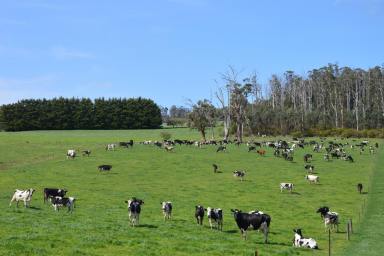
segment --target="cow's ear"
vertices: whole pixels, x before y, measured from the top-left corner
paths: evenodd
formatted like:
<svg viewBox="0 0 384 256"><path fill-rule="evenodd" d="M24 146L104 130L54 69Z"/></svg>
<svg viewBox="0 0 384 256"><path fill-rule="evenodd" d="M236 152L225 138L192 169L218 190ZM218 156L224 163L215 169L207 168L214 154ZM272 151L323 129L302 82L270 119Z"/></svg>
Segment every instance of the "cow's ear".
<svg viewBox="0 0 384 256"><path fill-rule="evenodd" d="M204 211L207 211L207 209L204 209Z"/></svg>
<svg viewBox="0 0 384 256"><path fill-rule="evenodd" d="M235 210L233 209L231 209L231 212L235 212Z"/></svg>

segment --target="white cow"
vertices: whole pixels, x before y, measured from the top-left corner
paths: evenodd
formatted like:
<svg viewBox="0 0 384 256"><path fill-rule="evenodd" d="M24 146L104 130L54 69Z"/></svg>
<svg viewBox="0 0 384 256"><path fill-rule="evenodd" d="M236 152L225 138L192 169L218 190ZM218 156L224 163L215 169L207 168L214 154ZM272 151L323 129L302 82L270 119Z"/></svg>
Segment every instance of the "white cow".
<svg viewBox="0 0 384 256"><path fill-rule="evenodd" d="M315 175L306 175L305 177L309 182L310 183L318 183L319 181L319 177Z"/></svg>
<svg viewBox="0 0 384 256"><path fill-rule="evenodd" d="M73 160L76 156L76 151L73 149L71 149L67 151L67 159L72 158Z"/></svg>
<svg viewBox="0 0 384 256"><path fill-rule="evenodd" d="M110 151L108 150L113 150L114 152L116 145L117 144L107 144L106 149L106 150Z"/></svg>
<svg viewBox="0 0 384 256"><path fill-rule="evenodd" d="M19 201L24 201L24 205L25 207L29 207L29 204L31 200L33 193L35 190L31 188L27 190L22 190L16 189L10 202L9 206L11 206L12 202L15 201L17 202L17 206L18 208Z"/></svg>

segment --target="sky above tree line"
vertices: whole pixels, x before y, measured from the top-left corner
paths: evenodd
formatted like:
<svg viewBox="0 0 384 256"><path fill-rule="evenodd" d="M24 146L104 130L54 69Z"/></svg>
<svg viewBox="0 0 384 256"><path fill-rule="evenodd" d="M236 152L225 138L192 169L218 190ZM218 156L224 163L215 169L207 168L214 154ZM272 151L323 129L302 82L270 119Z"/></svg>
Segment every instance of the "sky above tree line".
<svg viewBox="0 0 384 256"><path fill-rule="evenodd" d="M221 79L221 74L227 71L229 65L238 70L240 79L256 72L260 84L266 87L272 74L281 74L290 69L305 77L307 71L333 63L343 66L366 68L384 64L384 0L273 0L254 1L250 0L155 0L129 1L121 0L107 1L81 0L0 0L0 105L28 98L79 97L97 98L102 97L146 97L163 106L186 105L188 99L195 101L205 98L214 100L214 92L225 83Z"/></svg>

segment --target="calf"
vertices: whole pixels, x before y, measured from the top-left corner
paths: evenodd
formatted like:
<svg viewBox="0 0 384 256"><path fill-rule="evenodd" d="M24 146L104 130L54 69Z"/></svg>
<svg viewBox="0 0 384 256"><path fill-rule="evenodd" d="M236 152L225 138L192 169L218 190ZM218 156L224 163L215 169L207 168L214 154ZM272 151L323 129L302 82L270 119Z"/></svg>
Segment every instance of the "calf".
<svg viewBox="0 0 384 256"><path fill-rule="evenodd" d="M313 249L318 249L318 247L317 243L314 239L310 238L303 238L302 234L301 229L294 229L293 231L294 233L293 246L298 247L303 247Z"/></svg>
<svg viewBox="0 0 384 256"><path fill-rule="evenodd" d="M293 183L280 183L280 189L282 193L283 189L284 189L288 190L292 193L294 185Z"/></svg>
<svg viewBox="0 0 384 256"><path fill-rule="evenodd" d="M139 218L141 210L141 205L144 204L144 201L140 199L133 197L132 199L124 201L127 203L128 209L129 219L131 223L132 226L134 227L134 226L139 224Z"/></svg>
<svg viewBox="0 0 384 256"><path fill-rule="evenodd" d="M307 172L312 174L314 170L315 167L312 165L305 165L304 167L307 171Z"/></svg>
<svg viewBox="0 0 384 256"><path fill-rule="evenodd" d="M70 158L73 159L76 157L76 151L72 149L71 149L69 150L68 150L66 155L68 160Z"/></svg>
<svg viewBox="0 0 384 256"><path fill-rule="evenodd" d="M12 202L15 201L17 202L17 206L18 208L19 201L23 201L25 207L29 207L29 204L31 200L33 194L35 190L31 188L30 189L24 190L22 190L16 189L11 199L9 206L11 206Z"/></svg>
<svg viewBox="0 0 384 256"><path fill-rule="evenodd" d="M260 156L264 156L266 152L265 150L258 150L256 151Z"/></svg>
<svg viewBox="0 0 384 256"><path fill-rule="evenodd" d="M268 239L269 227L271 220L270 216L267 214L254 214L244 213L239 210L235 209L230 209L233 213L234 218L241 232L241 236L245 239L247 238L247 234L246 232L248 228L252 228L255 230L262 230L264 235L264 239L265 243L268 243Z"/></svg>
<svg viewBox="0 0 384 256"><path fill-rule="evenodd" d="M104 149L108 151L110 150L113 150L114 152L116 145L117 144L107 144L106 148Z"/></svg>
<svg viewBox="0 0 384 256"><path fill-rule="evenodd" d="M172 203L168 201L167 203L166 201L161 203L162 207L162 209L164 217L164 221L169 220L171 219L172 215Z"/></svg>
<svg viewBox="0 0 384 256"><path fill-rule="evenodd" d="M44 198L44 204L49 198L58 197L56 196L63 197L64 197L67 191L68 190L63 189L51 188L44 188L43 192Z"/></svg>
<svg viewBox="0 0 384 256"><path fill-rule="evenodd" d="M217 152L225 152L226 150L226 146L222 145L223 146L219 146L216 151Z"/></svg>
<svg viewBox="0 0 384 256"><path fill-rule="evenodd" d="M310 154L305 154L304 157L304 162L306 162L306 163L311 161L312 159L312 155Z"/></svg>
<svg viewBox="0 0 384 256"><path fill-rule="evenodd" d="M202 225L203 223L204 212L205 210L203 206L199 205L198 205L196 206L195 207L195 217L197 221L197 224Z"/></svg>
<svg viewBox="0 0 384 256"><path fill-rule="evenodd" d="M305 177L307 181L308 179L309 183L318 183L319 181L319 177L315 175L306 175Z"/></svg>
<svg viewBox="0 0 384 256"><path fill-rule="evenodd" d="M240 179L242 182L244 177L246 173L246 172L241 170L237 170L233 172L234 174L233 176L235 177L240 178Z"/></svg>
<svg viewBox="0 0 384 256"><path fill-rule="evenodd" d="M74 197L70 197L66 198L67 197L54 196L56 197L50 197L50 200L55 211L59 211L59 208L62 207L66 207L68 208L68 212L73 212L74 204L76 199Z"/></svg>
<svg viewBox="0 0 384 256"><path fill-rule="evenodd" d="M83 150L82 153L83 156L88 156L89 157L91 153L91 151L89 150Z"/></svg>
<svg viewBox="0 0 384 256"><path fill-rule="evenodd" d="M358 183L357 185L357 189L360 194L362 193L363 188L363 184L362 183Z"/></svg>
<svg viewBox="0 0 384 256"><path fill-rule="evenodd" d="M329 211L329 208L325 206L318 209L316 212L319 213L324 220L324 224L326 229L330 226L330 227L332 230L335 226L336 228L338 233L339 216L338 218L338 212L333 212Z"/></svg>
<svg viewBox="0 0 384 256"><path fill-rule="evenodd" d="M98 168L99 171L110 171L112 167L112 165L99 165Z"/></svg>
<svg viewBox="0 0 384 256"><path fill-rule="evenodd" d="M218 208L213 208L209 207L205 210L207 211L207 215L210 225L210 226L212 230L215 223L215 225L217 230L221 230L222 232L223 218L223 213L222 209Z"/></svg>

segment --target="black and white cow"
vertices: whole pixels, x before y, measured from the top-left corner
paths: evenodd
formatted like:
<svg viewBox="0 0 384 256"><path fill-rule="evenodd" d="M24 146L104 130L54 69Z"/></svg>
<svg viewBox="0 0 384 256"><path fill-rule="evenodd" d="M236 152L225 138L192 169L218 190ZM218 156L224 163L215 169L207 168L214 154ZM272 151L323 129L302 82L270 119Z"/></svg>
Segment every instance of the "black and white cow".
<svg viewBox="0 0 384 256"><path fill-rule="evenodd" d="M100 165L99 167L98 165L98 170L101 171L110 171L112 169L112 165Z"/></svg>
<svg viewBox="0 0 384 256"><path fill-rule="evenodd" d="M226 146L222 145L223 146L219 146L216 151L217 152L225 152L226 150Z"/></svg>
<svg viewBox="0 0 384 256"><path fill-rule="evenodd" d="M268 214L244 213L240 210L234 209L230 209L233 213L234 218L241 232L241 236L245 239L247 238L247 234L246 232L248 228L252 228L255 230L262 230L262 231L264 235L264 239L265 243L268 243L268 239L269 227L271 220L270 216Z"/></svg>
<svg viewBox="0 0 384 256"><path fill-rule="evenodd" d="M202 225L203 223L204 213L205 209L204 208L202 205L198 205L196 206L195 207L195 216L197 223L197 224Z"/></svg>
<svg viewBox="0 0 384 256"><path fill-rule="evenodd" d="M44 204L49 198L58 197L56 196L63 197L64 197L67 192L68 191L64 189L52 188L44 188L43 192L44 200Z"/></svg>
<svg viewBox="0 0 384 256"><path fill-rule="evenodd" d="M216 164L212 164L214 172L215 173L217 173L218 169L218 166Z"/></svg>
<svg viewBox="0 0 384 256"><path fill-rule="evenodd" d="M312 174L314 170L315 167L312 165L307 164L307 165L304 166L304 168L308 171L306 172Z"/></svg>
<svg viewBox="0 0 384 256"><path fill-rule="evenodd" d="M292 183L280 183L280 189L282 193L283 189L284 189L288 190L292 193L294 186L294 184Z"/></svg>
<svg viewBox="0 0 384 256"><path fill-rule="evenodd" d="M294 229L293 231L294 233L293 246L297 247L301 247L313 249L319 249L317 243L314 239L310 238L304 238L302 234L301 229Z"/></svg>
<svg viewBox="0 0 384 256"><path fill-rule="evenodd" d="M73 197L64 197L56 196L54 197L50 197L50 200L55 211L59 211L59 208L62 207L66 207L68 208L68 212L73 212L75 201L76 199Z"/></svg>
<svg viewBox="0 0 384 256"><path fill-rule="evenodd" d="M246 173L246 172L241 170L237 170L233 172L234 175L232 176L239 178L240 178L240 179L242 182L244 177Z"/></svg>
<svg viewBox="0 0 384 256"><path fill-rule="evenodd" d="M218 208L213 208L209 207L205 210L207 211L207 216L212 230L215 225L217 230L221 230L222 232L223 220L223 213L222 209Z"/></svg>
<svg viewBox="0 0 384 256"><path fill-rule="evenodd" d="M303 158L304 159L304 163L305 161L306 163L311 161L312 159L312 155L310 154L305 154Z"/></svg>
<svg viewBox="0 0 384 256"><path fill-rule="evenodd" d="M309 183L318 183L319 181L319 176L313 175L306 175L305 177L307 181L308 179Z"/></svg>
<svg viewBox="0 0 384 256"><path fill-rule="evenodd" d="M67 154L66 155L68 160L69 158L74 159L76 156L76 151L72 149L68 150L67 149Z"/></svg>
<svg viewBox="0 0 384 256"><path fill-rule="evenodd" d="M22 190L16 189L11 199L9 206L11 206L12 202L15 201L17 202L17 206L18 208L19 201L23 201L25 207L29 207L29 204L31 200L33 194L35 190L31 188L30 189L24 190Z"/></svg>
<svg viewBox="0 0 384 256"><path fill-rule="evenodd" d="M333 229L336 227L338 233L339 216L337 212L333 212L329 211L329 207L325 206L320 208L315 212L319 213L324 220L325 227L326 229L330 226L331 229Z"/></svg>
<svg viewBox="0 0 384 256"><path fill-rule="evenodd" d="M91 153L91 150L83 150L82 153L83 156L88 156L89 157Z"/></svg>
<svg viewBox="0 0 384 256"><path fill-rule="evenodd" d="M139 218L141 210L141 205L144 204L144 201L140 199L138 199L134 197L134 198L125 201L126 204L127 202L129 218L132 226L138 225L139 223Z"/></svg>
<svg viewBox="0 0 384 256"><path fill-rule="evenodd" d="M172 208L173 210L172 202L168 201L165 201L161 203L162 207L162 209L164 217L164 221L169 220L171 219L172 215Z"/></svg>

